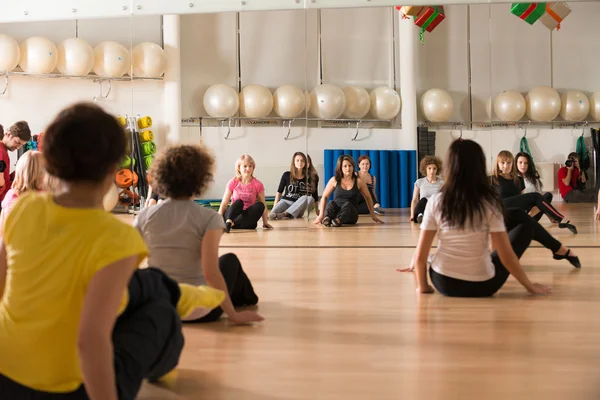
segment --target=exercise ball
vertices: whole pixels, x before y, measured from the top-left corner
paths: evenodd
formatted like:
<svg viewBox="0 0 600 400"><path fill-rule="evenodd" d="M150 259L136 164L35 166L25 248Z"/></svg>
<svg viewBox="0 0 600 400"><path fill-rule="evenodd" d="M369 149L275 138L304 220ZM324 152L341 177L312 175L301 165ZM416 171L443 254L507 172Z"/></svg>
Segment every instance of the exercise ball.
<svg viewBox="0 0 600 400"><path fill-rule="evenodd" d="M0 34L0 73L4 73L9 72L15 69L19 63L20 57L20 48L18 42L13 38L7 35Z"/></svg>
<svg viewBox="0 0 600 400"><path fill-rule="evenodd" d="M113 41L105 41L96 46L94 50L95 54L95 61L93 69L94 73L101 77L121 77L127 73L130 69L130 55L128 50L121 44Z"/></svg>
<svg viewBox="0 0 600 400"><path fill-rule="evenodd" d="M277 115L283 118L296 118L305 110L306 104L306 100L305 93L300 89L292 85L285 85L276 89L273 95L273 109Z"/></svg>
<svg viewBox="0 0 600 400"><path fill-rule="evenodd" d="M422 111L426 119L431 122L445 122L449 120L452 115L454 109L453 106L453 101L449 93L444 90L435 88L427 91L421 96L421 105Z"/></svg>
<svg viewBox="0 0 600 400"><path fill-rule="evenodd" d="M94 66L95 54L93 48L84 40L77 38L69 38L58 44L58 59L57 68L62 74L69 75L77 75L81 76L88 75Z"/></svg>
<svg viewBox="0 0 600 400"><path fill-rule="evenodd" d="M134 76L153 78L159 77L163 75L167 67L167 58L162 47L157 44L149 42L144 42L137 45L133 48L133 72Z"/></svg>
<svg viewBox="0 0 600 400"><path fill-rule="evenodd" d="M321 119L336 119L340 117L346 108L346 100L344 92L337 86L330 84L321 84L316 87L310 92L311 102L311 106L310 110L313 115Z"/></svg>
<svg viewBox="0 0 600 400"><path fill-rule="evenodd" d="M401 99L398 93L393 89L389 87L378 87L371 92L370 97L370 110L373 117L382 120L390 120L396 117L400 110L401 106Z"/></svg>
<svg viewBox="0 0 600 400"><path fill-rule="evenodd" d="M486 102L486 114L489 120L490 119L491 121L492 117L492 100L489 96Z"/></svg>
<svg viewBox="0 0 600 400"><path fill-rule="evenodd" d="M311 110L312 105L312 101L311 96L309 92L305 90L304 92L305 96L305 109L307 112Z"/></svg>
<svg viewBox="0 0 600 400"><path fill-rule="evenodd" d="M41 37L31 37L20 43L20 59L19 64L24 72L35 74L47 74L52 72L56 68L58 60L58 51L56 45L48 39Z"/></svg>
<svg viewBox="0 0 600 400"><path fill-rule="evenodd" d="M593 93L589 100L590 102L590 117L595 121L600 121L600 92L597 92Z"/></svg>
<svg viewBox="0 0 600 400"><path fill-rule="evenodd" d="M110 188L103 198L103 206L105 210L105 211L109 212L113 210L116 206L118 202L119 196L119 192L117 186L113 183Z"/></svg>
<svg viewBox="0 0 600 400"><path fill-rule="evenodd" d="M273 108L273 95L269 89L261 85L252 84L243 88L239 95L239 108L242 115L251 118L263 118L269 115Z"/></svg>
<svg viewBox="0 0 600 400"><path fill-rule="evenodd" d="M526 106L525 99L520 92L513 90L506 90L497 95L494 101L494 112L500 121L519 121L524 115L526 111Z"/></svg>
<svg viewBox="0 0 600 400"><path fill-rule="evenodd" d="M562 119L566 121L582 121L587 117L590 111L590 104L588 98L581 91L569 90L561 96L561 107L560 114Z"/></svg>
<svg viewBox="0 0 600 400"><path fill-rule="evenodd" d="M232 87L221 84L216 84L209 87L205 93L203 99L203 105L206 112L209 116L217 118L229 118L235 115L239 108L239 99L238 94Z"/></svg>
<svg viewBox="0 0 600 400"><path fill-rule="evenodd" d="M364 117L369 111L371 104L369 93L364 88L355 86L344 87L343 91L346 99L346 107L343 113L343 117L351 119L359 119Z"/></svg>
<svg viewBox="0 0 600 400"><path fill-rule="evenodd" d="M561 108L561 99L557 92L553 88L545 86L540 86L530 91L526 96L526 114L530 120L541 122L554 120L559 115Z"/></svg>

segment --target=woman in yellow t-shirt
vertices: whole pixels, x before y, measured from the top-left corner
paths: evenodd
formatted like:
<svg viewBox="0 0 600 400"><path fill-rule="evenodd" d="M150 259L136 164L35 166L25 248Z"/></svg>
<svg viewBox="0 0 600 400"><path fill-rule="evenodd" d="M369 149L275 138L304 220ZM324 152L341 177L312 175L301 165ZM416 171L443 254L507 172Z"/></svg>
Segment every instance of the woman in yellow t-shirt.
<svg viewBox="0 0 600 400"><path fill-rule="evenodd" d="M59 113L45 133L43 153L48 173L60 181L52 193L25 193L19 198L5 222L4 233L0 245L0 399L89 399L110 400L135 398L144 379L157 379L173 370L177 364L183 345L181 318L187 315L191 305L208 303L199 288L181 286L157 269L136 269L147 254L146 246L136 229L103 210L103 196L111 185L126 148L126 135L114 118L95 105L77 104ZM225 295L213 293L209 306L219 305Z"/></svg>

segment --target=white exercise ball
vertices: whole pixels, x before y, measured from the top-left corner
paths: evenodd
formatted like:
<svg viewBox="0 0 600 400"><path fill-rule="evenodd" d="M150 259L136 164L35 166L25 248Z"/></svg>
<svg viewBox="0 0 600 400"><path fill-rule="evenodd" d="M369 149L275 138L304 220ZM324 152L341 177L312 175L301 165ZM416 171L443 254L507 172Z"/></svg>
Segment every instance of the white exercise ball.
<svg viewBox="0 0 600 400"><path fill-rule="evenodd" d="M312 101L311 96L309 92L305 90L304 92L305 96L305 109L308 113L311 109L312 105Z"/></svg>
<svg viewBox="0 0 600 400"><path fill-rule="evenodd" d="M364 88L355 86L344 87L343 90L346 100L346 107L343 113L343 117L351 119L359 119L364 117L369 111L371 104L369 93Z"/></svg>
<svg viewBox="0 0 600 400"><path fill-rule="evenodd" d="M292 85L285 85L276 89L273 95L273 109L277 115L283 118L296 118L305 110L306 104L306 100L305 93L300 89Z"/></svg>
<svg viewBox="0 0 600 400"><path fill-rule="evenodd" d="M561 96L561 107L560 114L562 119L566 121L582 121L587 117L590 111L590 104L586 95L580 91L573 90L569 90Z"/></svg>
<svg viewBox="0 0 600 400"><path fill-rule="evenodd" d="M229 118L235 115L239 108L239 97L237 92L232 87L222 84L216 84L209 87L205 93L203 99L203 105L206 112L209 116L217 118Z"/></svg>
<svg viewBox="0 0 600 400"><path fill-rule="evenodd" d="M251 118L263 118L269 115L273 108L273 95L269 89L261 85L252 84L243 88L239 95L239 108L242 115Z"/></svg>
<svg viewBox="0 0 600 400"><path fill-rule="evenodd" d="M346 108L346 99L343 90L336 86L331 84L321 84L316 87L310 92L311 102L311 106L310 110L313 115L321 119L336 119L340 117Z"/></svg>
<svg viewBox="0 0 600 400"><path fill-rule="evenodd" d="M6 73L11 71L15 69L19 63L20 57L20 48L18 42L13 38L7 35L0 34L0 74Z"/></svg>
<svg viewBox="0 0 600 400"><path fill-rule="evenodd" d="M600 121L600 92L597 92L593 93L589 100L590 104L590 110L589 114L591 118L595 121Z"/></svg>
<svg viewBox="0 0 600 400"><path fill-rule="evenodd" d="M128 50L122 44L112 41L106 41L97 45L94 50L95 54L95 61L93 70L96 75L103 77L121 77L130 71L130 55Z"/></svg>
<svg viewBox="0 0 600 400"><path fill-rule="evenodd" d="M370 108L371 114L374 118L382 120L390 120L396 117L400 110L401 106L401 99L398 93L393 89L389 87L378 87L371 92L370 97Z"/></svg>
<svg viewBox="0 0 600 400"><path fill-rule="evenodd" d="M449 120L454 110L452 98L448 92L442 89L435 88L427 91L421 96L421 109L426 119L431 122L445 122Z"/></svg>
<svg viewBox="0 0 600 400"><path fill-rule="evenodd" d="M149 42L144 42L137 45L133 48L133 72L134 76L152 78L159 77L163 75L167 67L167 58L162 47L155 43Z"/></svg>
<svg viewBox="0 0 600 400"><path fill-rule="evenodd" d="M489 120L490 119L491 121L492 117L492 100L489 96L486 102L486 114Z"/></svg>
<svg viewBox="0 0 600 400"><path fill-rule="evenodd" d="M103 198L103 206L105 211L109 212L113 210L116 206L118 202L119 198L119 191L116 185L112 184L110 188Z"/></svg>
<svg viewBox="0 0 600 400"><path fill-rule="evenodd" d="M58 59L58 51L56 45L51 41L45 38L36 36L28 38L20 44L20 59L19 64L24 72L35 74L47 74L53 72L57 65Z"/></svg>
<svg viewBox="0 0 600 400"><path fill-rule="evenodd" d="M94 66L95 55L94 50L85 40L77 38L69 38L58 44L58 59L57 68L62 74L84 76L89 74Z"/></svg>
<svg viewBox="0 0 600 400"><path fill-rule="evenodd" d="M493 108L494 106L494 111L499 120L507 122L512 121L518 121L525 115L526 109L526 104L525 99L521 93L515 90L506 90L497 95L494 101Z"/></svg>
<svg viewBox="0 0 600 400"><path fill-rule="evenodd" d="M526 114L530 120L541 122L554 120L559 115L561 107L561 100L559 94L553 88L546 86L542 86L532 89L526 96Z"/></svg>

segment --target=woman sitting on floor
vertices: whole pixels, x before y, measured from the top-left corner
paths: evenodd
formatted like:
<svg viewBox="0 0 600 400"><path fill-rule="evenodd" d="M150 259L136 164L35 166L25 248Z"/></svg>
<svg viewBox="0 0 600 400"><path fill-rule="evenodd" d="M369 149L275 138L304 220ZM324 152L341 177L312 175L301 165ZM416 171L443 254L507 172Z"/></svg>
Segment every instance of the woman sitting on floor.
<svg viewBox="0 0 600 400"><path fill-rule="evenodd" d="M447 154L445 168L445 184L440 193L433 196L427 205L421 227L421 232L413 261L404 271L411 271L416 268L419 293L431 293L434 289L428 284L427 273L428 258L435 235L439 234L437 252L431 257L429 273L434 288L444 295L458 297L485 297L494 295L504 284L511 273L531 294L543 294L551 292L548 287L531 282L518 261L534 238L533 224L539 224L520 210L516 210L527 217L507 232L503 213L504 207L495 188L489 184L485 171L485 155L480 145L473 141L459 139L452 143ZM562 248L554 254L561 259L576 256L567 249ZM494 253L490 251L490 238Z"/></svg>
<svg viewBox="0 0 600 400"><path fill-rule="evenodd" d="M377 223L383 223L375 214L373 208L373 203L365 182L355 174L355 164L353 158L348 155L343 155L338 158L335 172L335 176L330 179L325 188L321 201L319 216L315 219L314 224L321 223L326 226L340 227L344 224L356 224L358 220L359 216L357 208L358 202L358 198L361 194L365 199L372 219ZM335 198L327 204L327 199L333 193Z"/></svg>
<svg viewBox="0 0 600 400"><path fill-rule="evenodd" d="M223 233L224 225L222 217L215 211L197 204L193 198L202 194L212 180L214 159L203 146L180 145L165 149L154 161L150 173L155 191L166 198L163 202L140 212L134 222L149 249L148 264L164 271L177 281L193 285L207 285L224 291L228 294L220 307L195 313L195 322L210 322L218 320L224 311L233 323L243 323L261 321L262 317L251 311L236 311L235 307L249 306L257 304L258 300L249 279L236 255L231 253L219 256L219 243Z"/></svg>
<svg viewBox="0 0 600 400"><path fill-rule="evenodd" d="M443 179L439 176L442 172L442 162L438 157L432 156L426 156L420 161L419 169L420 173L425 176L417 180L414 185L413 196L411 204L411 210L409 220L415 223L421 223L428 200L433 195L440 191L444 183Z"/></svg>
<svg viewBox="0 0 600 400"><path fill-rule="evenodd" d="M290 169L282 174L272 210L269 214L270 220L281 220L299 218L303 216L306 211L313 207L313 203L318 202L318 197L315 190L313 190L314 183L314 179L308 172L308 164L305 154L301 152L296 152L292 158Z"/></svg>
<svg viewBox="0 0 600 400"><path fill-rule="evenodd" d="M373 209L376 214L384 215L385 213L381 208L377 200L377 197L375 193L376 185L377 181L375 176L370 173L371 165L371 161L370 157L366 155L361 155L358 160L358 164L359 168L358 175L365 183L370 194L372 202L374 203ZM369 214L369 210L364 196L359 196L358 209L359 214Z"/></svg>
<svg viewBox="0 0 600 400"><path fill-rule="evenodd" d="M256 229L259 221L262 215L264 229L273 229L268 220L268 211L266 205L265 198L264 185L257 179L253 175L256 164L252 157L248 155L243 155L235 162L235 177L228 182L218 213L222 216L226 224L225 230L228 234L231 229Z"/></svg>
<svg viewBox="0 0 600 400"><path fill-rule="evenodd" d="M540 179L539 173L536 170L531 156L524 152L520 152L515 156L516 164L516 169L519 176L523 179L524 189L522 193L538 193L542 194L543 201L548 204L552 203L553 195L549 192L543 192L543 185ZM535 206L531 213L538 222L544 214Z"/></svg>

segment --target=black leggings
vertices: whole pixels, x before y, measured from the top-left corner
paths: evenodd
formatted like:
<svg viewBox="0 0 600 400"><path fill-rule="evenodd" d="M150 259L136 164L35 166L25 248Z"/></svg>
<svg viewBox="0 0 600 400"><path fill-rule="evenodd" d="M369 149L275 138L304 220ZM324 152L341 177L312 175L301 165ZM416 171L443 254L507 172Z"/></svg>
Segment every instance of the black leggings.
<svg viewBox="0 0 600 400"><path fill-rule="evenodd" d="M561 222L565 217L557 211L549 202L545 201L543 196L539 193L527 193L505 198L503 200L504 206L507 208L520 208L528 212L535 206L544 214L548 216L552 221ZM540 214L539 218L541 218Z"/></svg>
<svg viewBox="0 0 600 400"><path fill-rule="evenodd" d="M421 198L415 207L413 216L413 221L414 223L418 223L417 219L419 214L423 214L425 210L427 203L428 199L426 198Z"/></svg>
<svg viewBox="0 0 600 400"><path fill-rule="evenodd" d="M492 261L495 267L495 273L493 277L485 281L469 281L452 278L438 273L431 268L429 270L431 282L438 292L444 295L452 297L486 297L493 296L504 284L508 278L509 274L508 270L502 264L496 251L491 254ZM520 223L508 232L509 239L513 249L519 259L529 246L533 236L533 230L530 224Z"/></svg>
<svg viewBox="0 0 600 400"><path fill-rule="evenodd" d="M144 379L154 380L166 374L177 366L184 343L181 321L176 311L176 306L180 296L179 285L161 271L154 268L136 270L129 284L129 302L127 308L117 320L112 335L114 354L114 364L119 400L134 400ZM21 385L5 377L0 374L0 399L53 400L89 400L83 385L72 393L52 393L37 391Z"/></svg>
<svg viewBox="0 0 600 400"><path fill-rule="evenodd" d="M359 197L357 207L356 207L359 214L363 215L366 214L370 214L366 200L362 194ZM375 196L372 190L372 189L369 188L368 190L371 196L372 201L374 206L376 203Z"/></svg>
<svg viewBox="0 0 600 400"><path fill-rule="evenodd" d="M262 202L258 202L249 207L245 211L243 208L244 204L243 201L238 199L229 206L224 215L224 221L231 220L234 222L233 229L257 229L258 221L264 213L265 206Z"/></svg>
<svg viewBox="0 0 600 400"><path fill-rule="evenodd" d="M226 283L229 295L234 307L238 307L254 305L258 303L258 298L248 277L243 270L240 262L237 256L232 253L228 253L219 257L219 267ZM184 321L187 322L213 322L219 319L223 313L222 307L217 307L208 314L203 317L193 321Z"/></svg>
<svg viewBox="0 0 600 400"><path fill-rule="evenodd" d="M335 200L331 200L326 206L324 214L324 218L328 216L331 220L338 218L342 224L356 224L359 218L359 214L357 208L349 201L344 202L340 206Z"/></svg>
<svg viewBox="0 0 600 400"><path fill-rule="evenodd" d="M557 240L542 226L532 217L523 210L519 208L511 208L506 210L504 217L505 224L507 231L509 231L521 224L529 227L532 231L532 240L537 241L545 247L555 253L559 250L562 244Z"/></svg>

